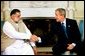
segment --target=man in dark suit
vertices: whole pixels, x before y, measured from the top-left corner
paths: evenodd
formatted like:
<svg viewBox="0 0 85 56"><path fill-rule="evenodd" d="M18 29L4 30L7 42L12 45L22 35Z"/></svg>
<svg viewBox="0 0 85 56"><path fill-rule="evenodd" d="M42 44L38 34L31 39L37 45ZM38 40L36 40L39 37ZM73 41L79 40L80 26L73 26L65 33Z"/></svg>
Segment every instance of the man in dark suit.
<svg viewBox="0 0 85 56"><path fill-rule="evenodd" d="M81 43L80 38L81 36L78 28L77 23L75 20L66 18L66 13L65 9L61 8L59 8L55 10L55 20L51 22L51 34L52 36L56 35L58 39L58 40L55 45L54 45L52 49L53 51L53 55L60 55L64 52L66 51L75 52L78 54L80 54Z"/></svg>

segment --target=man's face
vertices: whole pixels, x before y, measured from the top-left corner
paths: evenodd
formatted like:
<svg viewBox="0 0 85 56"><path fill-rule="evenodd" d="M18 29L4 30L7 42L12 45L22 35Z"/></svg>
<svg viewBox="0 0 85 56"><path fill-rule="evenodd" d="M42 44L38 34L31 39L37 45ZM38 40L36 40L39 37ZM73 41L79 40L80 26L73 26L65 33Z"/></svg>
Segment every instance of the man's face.
<svg viewBox="0 0 85 56"><path fill-rule="evenodd" d="M21 19L21 15L20 12L16 12L16 13L12 15L12 17L13 21L17 22Z"/></svg>
<svg viewBox="0 0 85 56"><path fill-rule="evenodd" d="M56 11L55 14L55 18L57 21L58 22L62 22L64 19L64 15L60 15L62 14L58 11Z"/></svg>

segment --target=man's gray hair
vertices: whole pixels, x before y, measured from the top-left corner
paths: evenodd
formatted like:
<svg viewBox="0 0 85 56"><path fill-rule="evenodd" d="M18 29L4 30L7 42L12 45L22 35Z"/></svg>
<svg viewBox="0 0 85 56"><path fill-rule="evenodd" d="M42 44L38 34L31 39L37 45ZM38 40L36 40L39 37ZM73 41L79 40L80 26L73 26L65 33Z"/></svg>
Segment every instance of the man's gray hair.
<svg viewBox="0 0 85 56"><path fill-rule="evenodd" d="M62 14L60 15L64 15L65 18L66 16L66 10L62 8L59 8L55 10L55 12L58 11Z"/></svg>

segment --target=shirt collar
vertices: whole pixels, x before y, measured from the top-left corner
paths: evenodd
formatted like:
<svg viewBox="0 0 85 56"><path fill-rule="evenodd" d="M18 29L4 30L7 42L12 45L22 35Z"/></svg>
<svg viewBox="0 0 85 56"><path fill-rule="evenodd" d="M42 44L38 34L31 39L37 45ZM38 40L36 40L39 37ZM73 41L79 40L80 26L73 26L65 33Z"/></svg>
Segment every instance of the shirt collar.
<svg viewBox="0 0 85 56"><path fill-rule="evenodd" d="M60 23L62 24L62 23L66 24L66 19L64 17L64 21Z"/></svg>
<svg viewBox="0 0 85 56"><path fill-rule="evenodd" d="M61 24L64 23L65 28L66 26L66 19L65 17L63 22L61 22Z"/></svg>

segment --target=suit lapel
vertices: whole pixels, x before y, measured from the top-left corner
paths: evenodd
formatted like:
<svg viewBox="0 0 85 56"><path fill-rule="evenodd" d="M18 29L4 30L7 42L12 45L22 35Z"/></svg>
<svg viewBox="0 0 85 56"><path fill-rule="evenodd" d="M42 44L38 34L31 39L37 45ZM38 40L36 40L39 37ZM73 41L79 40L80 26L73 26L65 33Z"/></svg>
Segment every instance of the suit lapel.
<svg viewBox="0 0 85 56"><path fill-rule="evenodd" d="M69 20L70 19L66 19L66 29L68 30L71 26Z"/></svg>

